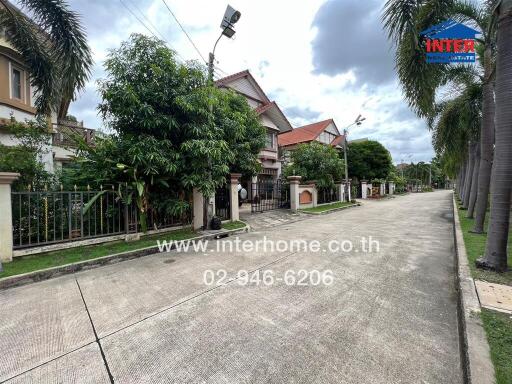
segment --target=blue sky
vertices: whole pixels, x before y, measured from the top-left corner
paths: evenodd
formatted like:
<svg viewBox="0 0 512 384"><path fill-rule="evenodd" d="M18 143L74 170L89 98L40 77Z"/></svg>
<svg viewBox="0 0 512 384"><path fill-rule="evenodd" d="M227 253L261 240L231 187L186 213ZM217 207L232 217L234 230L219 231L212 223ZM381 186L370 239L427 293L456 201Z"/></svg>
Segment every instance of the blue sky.
<svg viewBox="0 0 512 384"><path fill-rule="evenodd" d="M383 0L310 0L306 2L262 0L258 1L230 0L230 5L241 11L242 16L236 27L237 32L233 40L221 39L216 52L220 76L249 69L271 99L275 99L295 126L333 117L340 129L348 125L361 113L366 119L363 125L350 129L350 139L365 137L381 141L391 152L395 163L405 160L429 161L433 155L430 134L424 122L415 117L404 102L393 69L393 47L388 43L380 21L380 16ZM157 35L164 38L184 59L202 60L161 0L69 0L70 7L82 15L83 21L95 59L93 75L86 89L72 105L70 112L89 127L99 128L103 125L96 109L99 99L96 90L96 80L104 76L102 64L110 48L116 48L134 32L149 34L148 30L128 11L127 7ZM227 4L226 0L166 0L202 54L206 59L220 31L219 24Z"/></svg>

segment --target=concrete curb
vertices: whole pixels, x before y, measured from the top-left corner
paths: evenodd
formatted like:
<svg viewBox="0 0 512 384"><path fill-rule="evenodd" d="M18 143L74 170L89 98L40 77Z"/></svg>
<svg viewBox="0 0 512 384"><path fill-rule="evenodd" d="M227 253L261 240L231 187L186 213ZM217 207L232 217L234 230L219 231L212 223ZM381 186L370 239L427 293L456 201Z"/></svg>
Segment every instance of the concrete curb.
<svg viewBox="0 0 512 384"><path fill-rule="evenodd" d="M119 253L88 260L30 272L23 274L7 277L0 279L0 290L2 290L46 280L64 275L95 268L105 265L114 264L120 262L154 254L159 252L158 246L153 246ZM250 228L246 223L245 227L230 230L226 230L215 233L208 233L208 234L187 239L183 239L183 241L189 241L210 240L239 234L249 232ZM176 248L173 243L171 250Z"/></svg>
<svg viewBox="0 0 512 384"><path fill-rule="evenodd" d="M456 255L456 264L457 272L456 276L458 293L458 306L459 342L464 382L470 384L495 384L495 372L493 364L490 357L490 350L485 332L480 315L481 309L474 282L470 272L466 250L465 246L456 203L455 198L452 198L452 204L454 220L453 222L454 232L454 243Z"/></svg>
<svg viewBox="0 0 512 384"><path fill-rule="evenodd" d="M328 214L346 209L347 209L359 206L362 204L360 203L354 203L354 204L341 207L328 210L321 212L310 212L302 210L299 210L300 214L301 213L312 215L323 215Z"/></svg>

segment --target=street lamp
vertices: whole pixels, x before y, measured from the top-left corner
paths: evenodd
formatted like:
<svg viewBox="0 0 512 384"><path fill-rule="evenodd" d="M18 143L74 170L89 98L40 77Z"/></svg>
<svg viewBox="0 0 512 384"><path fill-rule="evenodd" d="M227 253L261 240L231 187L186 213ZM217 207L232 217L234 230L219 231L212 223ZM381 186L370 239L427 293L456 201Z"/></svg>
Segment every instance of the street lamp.
<svg viewBox="0 0 512 384"><path fill-rule="evenodd" d="M349 197L348 190L348 170L347 151L347 136L348 128L349 128L353 125L357 125L357 126L361 125L364 120L367 120L360 114L359 114L355 121L351 124L344 128L344 151L345 173L345 199L347 202Z"/></svg>
<svg viewBox="0 0 512 384"><path fill-rule="evenodd" d="M222 30L222 32L214 44L213 51L209 53L208 72L208 80L210 85L213 85L214 63L216 46L223 35L231 38L235 33L233 26L241 18L241 13L228 5L225 12L223 19L220 26ZM204 196L203 201L203 228L206 229L210 228L212 218L214 214L212 197ZM212 167L210 158L209 157L207 163L209 177L211 181L211 169ZM211 102L209 106L210 110L212 114L213 106Z"/></svg>
<svg viewBox="0 0 512 384"><path fill-rule="evenodd" d="M213 82L215 51L216 47L220 39L223 35L230 38L235 34L234 25L241 17L241 13L228 5L225 12L223 19L220 26L222 28L222 32L216 41L212 52L209 53L208 74L209 81Z"/></svg>

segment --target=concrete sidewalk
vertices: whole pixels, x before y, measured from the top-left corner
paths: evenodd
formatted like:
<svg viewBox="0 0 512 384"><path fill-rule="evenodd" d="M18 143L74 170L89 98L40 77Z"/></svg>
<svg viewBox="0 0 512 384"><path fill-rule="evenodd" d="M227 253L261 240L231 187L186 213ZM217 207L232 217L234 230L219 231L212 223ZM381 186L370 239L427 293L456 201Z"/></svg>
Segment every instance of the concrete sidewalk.
<svg viewBox="0 0 512 384"><path fill-rule="evenodd" d="M259 240L264 236L276 240L319 240L324 250L330 239L351 240L356 245L362 235L380 241L380 252L362 253L357 249L348 253L318 252L217 252L213 242L205 253L176 253L160 254L0 292L0 381L46 383L281 383L285 382L320 383L462 383L457 330L453 243L451 216L451 193L445 191L405 196L384 201L370 202L359 208L289 223L240 236L244 240ZM332 285L286 285L284 281L277 281L272 285L242 285L236 280L217 286L206 286L203 281L204 270L225 270L229 277L235 277L240 270L271 270L274 277L282 277L289 271L331 270L335 279Z"/></svg>

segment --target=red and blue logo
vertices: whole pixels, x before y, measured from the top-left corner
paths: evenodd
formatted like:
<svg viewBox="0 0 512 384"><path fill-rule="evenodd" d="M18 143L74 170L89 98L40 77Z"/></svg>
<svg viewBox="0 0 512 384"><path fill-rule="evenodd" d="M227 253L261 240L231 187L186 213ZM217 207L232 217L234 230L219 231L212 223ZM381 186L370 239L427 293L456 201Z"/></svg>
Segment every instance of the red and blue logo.
<svg viewBox="0 0 512 384"><path fill-rule="evenodd" d="M470 63L475 62L476 57L475 52L475 38L480 32L461 23L456 22L452 20L448 20L444 22L433 26L421 32L425 39L426 57L427 63Z"/></svg>

